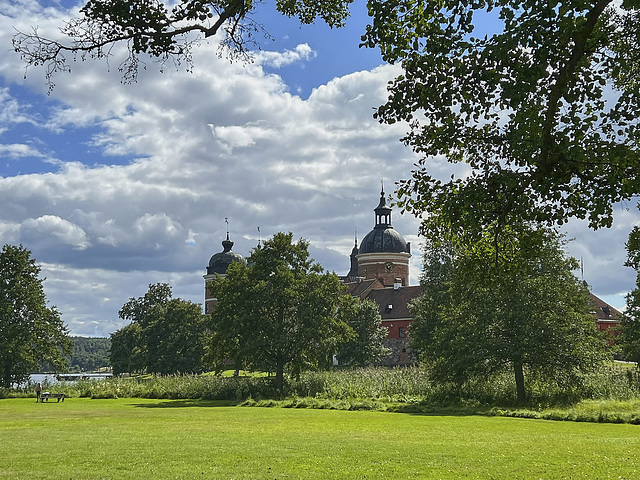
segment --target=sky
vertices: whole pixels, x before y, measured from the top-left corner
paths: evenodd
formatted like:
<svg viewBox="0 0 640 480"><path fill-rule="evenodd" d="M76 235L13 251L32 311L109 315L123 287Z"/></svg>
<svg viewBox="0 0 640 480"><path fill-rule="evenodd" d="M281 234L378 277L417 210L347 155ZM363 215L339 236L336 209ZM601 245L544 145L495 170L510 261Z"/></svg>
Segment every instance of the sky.
<svg viewBox="0 0 640 480"><path fill-rule="evenodd" d="M26 31L37 25L40 33L54 35L58 27L78 11L74 2L39 3L31 0L0 1L0 67L0 244L24 244L40 266L48 302L56 306L72 335L106 336L125 325L117 313L127 299L144 295L150 283L169 282L175 297L203 303L205 269L211 256L220 251L228 228L236 252L247 256L260 240L282 231L308 239L312 256L326 269L344 275L349 269L349 254L355 241L372 229L382 181L387 194L393 194L395 182L407 178L418 157L399 140L407 130L406 124L380 125L373 118L374 109L387 99L386 84L401 72L398 66L385 65L377 51L358 47L367 19L363 1L357 0L344 29L332 30L323 25L304 26L267 11L259 17L273 38L264 40L252 63L232 62L218 56L215 38L194 48L194 71L160 67L150 61L135 84L123 85L116 62L80 61L71 64L73 72L57 74L55 90L48 96L44 73L35 67L26 71L20 57L12 50L11 38L16 29ZM616 206L613 228L592 232L583 222L573 221L566 226L569 253L583 261L584 269L575 274L589 283L593 292L615 307L624 308L624 295L635 286L635 273L624 265L627 234L640 220L635 202ZM394 209L392 226L411 243L411 284L419 284L422 239L417 235L420 219ZM454 167L435 157L427 162L431 173L446 180Z"/></svg>

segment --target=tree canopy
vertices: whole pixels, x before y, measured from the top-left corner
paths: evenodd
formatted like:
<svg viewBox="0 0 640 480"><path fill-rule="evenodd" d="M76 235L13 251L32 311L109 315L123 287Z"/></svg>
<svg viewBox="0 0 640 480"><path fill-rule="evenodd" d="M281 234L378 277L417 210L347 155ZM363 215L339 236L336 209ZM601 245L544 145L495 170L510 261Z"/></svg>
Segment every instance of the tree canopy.
<svg viewBox="0 0 640 480"><path fill-rule="evenodd" d="M548 229L536 229L523 225L500 230L494 238L488 236L471 245L453 238L427 246L423 279L424 294L411 306L414 316L409 337L421 360L427 364L435 380L461 383L473 377L487 377L495 372L507 370L513 372L516 386L517 400L522 403L528 398L525 378L528 373L537 374L565 385L578 380L578 373L590 371L598 366L605 357L605 340L597 331L588 292L572 272L578 263L565 255L559 235Z"/></svg>
<svg viewBox="0 0 640 480"><path fill-rule="evenodd" d="M232 58L250 58L251 49L259 46L257 35L269 37L268 30L254 19L254 15L263 2L251 0L181 0L177 2L162 0L90 0L80 9L81 17L69 20L60 30L66 41L42 37L35 26L31 33L19 32L13 38L13 46L28 66L43 66L50 91L54 86L52 78L55 73L70 70L69 60L94 58L109 60L113 55L114 45L125 44L129 55L118 65L125 83L136 81L139 69L143 67L145 54L164 64L168 62L191 69L192 65L191 53L193 45L202 40L220 33L220 43L221 53L225 53ZM320 19L332 28L342 26L349 13L348 7L354 0L276 0L276 10L284 16L297 18L302 24L310 24Z"/></svg>
<svg viewBox="0 0 640 480"><path fill-rule="evenodd" d="M358 297L353 297L349 295L342 295L339 300L338 311L341 319L354 331L349 340L340 346L336 354L339 365L364 366L376 362L391 352L383 344L388 332L387 328L383 326L378 304L368 299L362 300Z"/></svg>
<svg viewBox="0 0 640 480"><path fill-rule="evenodd" d="M43 286L43 280L39 278L40 268L31 257L31 252L22 246L13 246L6 243L0 253L0 386L9 388L12 383L20 383L28 379L29 374L38 370L40 362L45 362L59 372L67 368L66 356L72 353L72 343L68 336L68 331L55 307L47 305L47 301Z"/></svg>
<svg viewBox="0 0 640 480"><path fill-rule="evenodd" d="M220 276L210 282L211 294L218 302L211 316L211 337L207 358L221 370L230 359L236 367L275 372L277 388L282 392L285 369L293 374L328 363L341 344L356 336L354 331L340 315L339 300L344 291L336 274L325 272L309 255L307 241L303 239L293 242L293 234L277 233L260 247L254 249L246 264L239 262L231 263L224 277Z"/></svg>
<svg viewBox="0 0 640 480"><path fill-rule="evenodd" d="M570 0L548 1L369 0L368 5L372 22L362 40L369 47L379 47L386 62L402 64L404 72L390 84L388 102L377 110L376 117L387 124L406 120L412 127L403 141L422 156L410 178L399 183L400 206L419 215L425 213L430 217L422 229L437 232L448 223L471 232L479 232L490 222L508 224L519 218L561 224L571 217L587 219L593 229L612 225L612 204L640 193L639 114L640 19L637 2L605 0L577 1ZM439 156L466 167L446 181L435 178L429 170L429 159ZM479 27L493 24L496 31L485 32Z"/></svg>
<svg viewBox="0 0 640 480"><path fill-rule="evenodd" d="M620 344L622 356L626 360L636 362L639 369L640 367L640 229L637 225L631 232L626 246L627 250L627 259L626 266L636 269L637 274L636 279L636 287L626 295L626 308L620 326L620 334L616 339L616 343Z"/></svg>
<svg viewBox="0 0 640 480"><path fill-rule="evenodd" d="M110 335L111 345L110 359L114 374L141 372L164 374L183 373L198 373L202 371L202 358L204 354L205 319L200 305L180 298L172 298L171 287L166 283L149 284L149 289L144 296L130 299L124 304L119 313L120 318L132 322Z"/></svg>

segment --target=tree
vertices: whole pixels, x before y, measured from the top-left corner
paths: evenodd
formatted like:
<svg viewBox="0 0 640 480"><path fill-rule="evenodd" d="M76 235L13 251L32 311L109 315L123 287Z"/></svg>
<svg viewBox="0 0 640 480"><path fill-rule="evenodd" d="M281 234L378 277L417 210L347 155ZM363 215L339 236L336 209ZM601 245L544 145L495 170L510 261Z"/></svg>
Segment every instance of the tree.
<svg viewBox="0 0 640 480"><path fill-rule="evenodd" d="M115 374L141 372L164 374L183 373L197 373L202 371L202 359L204 352L205 317L202 313L200 304L172 297L171 287L166 283L149 284L149 289L143 297L131 298L124 304L119 313L120 318L132 322L110 335L111 345L110 360Z"/></svg>
<svg viewBox="0 0 640 480"><path fill-rule="evenodd" d="M262 25L256 22L253 17L262 2L250 0L182 0L177 3L159 0L146 1L138 0L90 0L80 9L81 17L69 21L61 29L61 33L68 38L68 43L40 36L36 27L31 33L18 32L13 38L13 46L28 66L43 66L50 91L55 86L51 79L56 72L71 71L67 57L84 60L90 58L109 60L116 44L125 44L129 55L118 65L125 83L136 81L139 69L144 67L144 54L153 57L163 65L168 62L179 66L185 64L188 71L192 66L192 46L202 40L221 33L220 47L232 58L250 59L250 48L259 46L255 35L262 34L269 39L268 34ZM303 24L312 24L319 18L332 28L342 26L349 13L348 7L354 0L277 0L276 10L286 17L295 17Z"/></svg>
<svg viewBox="0 0 640 480"><path fill-rule="evenodd" d="M636 226L630 233L628 241L626 245L628 256L625 265L635 269L638 274L636 280L636 288L627 294L626 301L627 306L620 325L620 333L615 342L620 344L623 357L627 360L636 362L640 369L640 228Z"/></svg>
<svg viewBox="0 0 640 480"><path fill-rule="evenodd" d="M5 243L0 254L0 385L8 389L12 383L20 383L28 379L30 373L37 370L40 362L46 362L59 372L67 367L65 355L72 353L72 343L68 336L68 331L55 307L48 307L43 285L43 280L39 278L40 268L31 257L31 252L22 246L13 246Z"/></svg>
<svg viewBox="0 0 640 480"><path fill-rule="evenodd" d="M165 305L158 305L148 315L152 319L144 332L146 339L148 355L147 371L161 374L184 373L199 373L203 371L202 362L204 351L204 339L206 327L206 317L202 314L202 305L176 298L171 300Z"/></svg>
<svg viewBox="0 0 640 480"><path fill-rule="evenodd" d="M254 249L246 264L239 262L231 263L224 277L218 277L211 282L211 293L219 301L211 316L211 336L207 357L210 363L221 370L229 359L234 360L236 368L262 369L276 374L276 386L282 393L285 368L294 375L306 369L317 367L323 358L329 358L351 334L350 329L338 314L338 303L343 291L337 275L323 271L322 267L310 258L307 240L301 239L293 244L293 234L277 233L260 247Z"/></svg>
<svg viewBox="0 0 640 480"><path fill-rule="evenodd" d="M131 323L110 334L110 341L111 345L109 355L109 359L114 375L120 375L126 373L137 373L145 371L146 363L146 356L140 347L144 345L142 338L142 327L137 323Z"/></svg>
<svg viewBox="0 0 640 480"><path fill-rule="evenodd" d="M362 366L376 362L389 353L389 349L384 347L383 342L387 334L387 328L382 326L382 320L378 305L369 299L364 300L344 294L340 298L338 309L341 320L345 322L353 332L350 340L340 346L336 355L340 365Z"/></svg>
<svg viewBox="0 0 640 480"><path fill-rule="evenodd" d="M527 399L526 378L527 373L538 374L564 384L579 381L578 374L595 369L605 357L605 340L597 331L587 289L572 273L578 263L565 255L559 235L549 229L537 229L524 225L501 230L497 236L484 238L472 245L457 242L454 236L445 242L428 246L439 250L425 261L424 294L411 306L415 318L410 329L410 339L435 380L462 383L470 378L487 376L497 371L510 370L514 375L518 402L523 403ZM442 263L431 261L439 257L446 260Z"/></svg>
<svg viewBox="0 0 640 480"><path fill-rule="evenodd" d="M438 233L452 226L482 235L485 226L494 221L504 225L523 219L561 224L571 217L587 218L592 228L612 225L612 204L640 193L639 124L640 12L636 1L593 0L584 2L548 1L368 0L369 12L373 19L362 39L368 47L379 47L385 61L402 64L404 72L391 83L389 99L374 115L383 123L406 121L412 128L403 141L422 156L410 178L398 184L399 206L418 215L427 214L421 229ZM450 162L465 164L449 181L437 180L428 169L428 159L441 155ZM486 24L495 24L495 33L481 30Z"/></svg>

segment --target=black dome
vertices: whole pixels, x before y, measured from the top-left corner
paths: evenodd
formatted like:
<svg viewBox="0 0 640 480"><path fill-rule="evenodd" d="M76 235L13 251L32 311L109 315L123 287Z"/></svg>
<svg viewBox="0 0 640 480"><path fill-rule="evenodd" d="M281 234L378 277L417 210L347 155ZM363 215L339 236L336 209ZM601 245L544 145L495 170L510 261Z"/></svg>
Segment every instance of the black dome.
<svg viewBox="0 0 640 480"><path fill-rule="evenodd" d="M237 261L244 262L244 258L239 254L231 250L234 243L230 241L228 235L226 240L222 242L223 247L223 251L215 254L211 258L207 270L207 275L216 274L225 275L230 264Z"/></svg>
<svg viewBox="0 0 640 480"><path fill-rule="evenodd" d="M383 252L386 253L400 253L404 252L409 253L410 244L408 244L400 234L391 227L383 228L376 227L363 238L358 254Z"/></svg>
<svg viewBox="0 0 640 480"><path fill-rule="evenodd" d="M384 253L410 253L410 244L405 241L401 234L394 230L391 223L391 218L392 208L386 204L384 192L382 190L379 205L374 209L375 215L375 227L363 239L358 254L383 252Z"/></svg>

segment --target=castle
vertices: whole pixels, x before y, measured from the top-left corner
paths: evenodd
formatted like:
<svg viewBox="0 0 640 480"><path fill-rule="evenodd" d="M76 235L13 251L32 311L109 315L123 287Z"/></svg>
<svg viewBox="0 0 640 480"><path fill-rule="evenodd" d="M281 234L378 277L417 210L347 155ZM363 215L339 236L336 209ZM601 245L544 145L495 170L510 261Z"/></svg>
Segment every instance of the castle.
<svg viewBox="0 0 640 480"><path fill-rule="evenodd" d="M386 202L384 190L381 190L379 205L374 209L375 217L373 229L365 235L359 248L357 239L350 255L350 268L348 273L340 278L348 293L363 299L370 299L378 305L383 325L388 330L385 345L391 353L379 363L389 366L411 365L415 360L411 352L407 335L412 318L408 305L422 293L422 286L409 286L409 260L411 256L410 243L406 242L402 235L393 228L391 220L392 209ZM234 261L245 261L240 254L232 251L233 244L227 231L227 238L222 243L224 250L211 256L205 277L205 313L211 313L217 301L210 294L206 286L208 281L218 275L224 275L228 267ZM609 331L615 336L621 313L613 307L591 293L593 312L599 331Z"/></svg>
<svg viewBox="0 0 640 480"><path fill-rule="evenodd" d="M340 277L349 294L364 299L370 299L378 304L382 318L382 325L389 330L384 344L391 352L381 363L385 365L407 365L413 363L407 339L408 328L412 318L407 305L421 293L421 286L409 286L409 260L411 256L410 245L393 227L391 221L392 209L386 202L385 193L382 189L378 206L374 210L375 216L373 229L363 238L359 248L357 238L350 256L350 269L346 276ZM244 261L243 257L232 250L233 244L227 231L227 237L222 243L223 251L215 254L211 257L204 276L205 282L205 313L210 313L215 306L216 301L207 289L207 282L217 275L224 275L229 265L236 261Z"/></svg>

